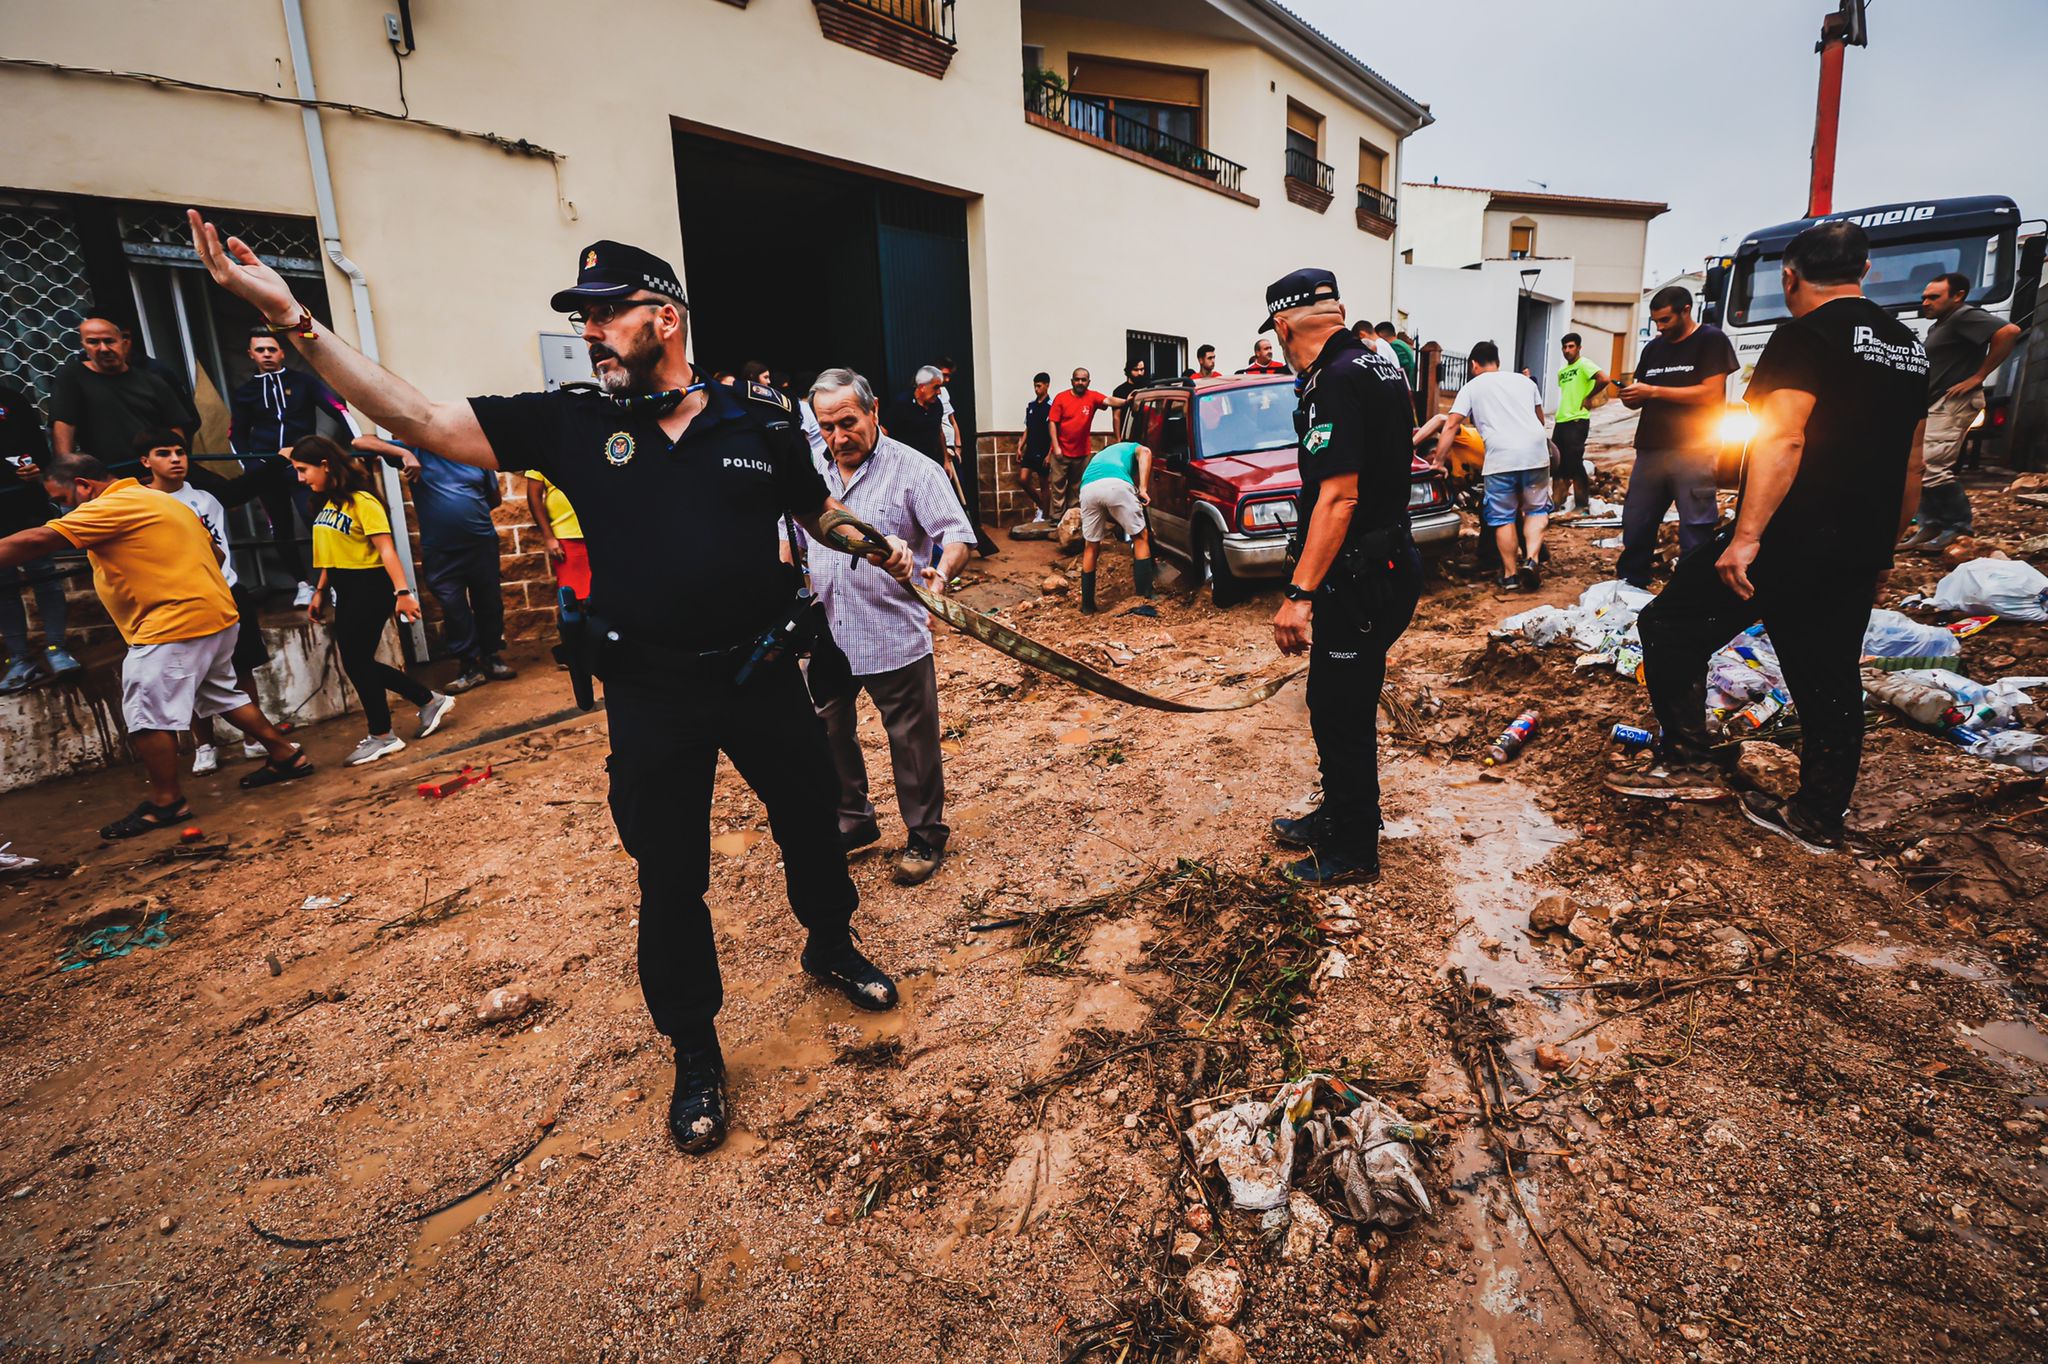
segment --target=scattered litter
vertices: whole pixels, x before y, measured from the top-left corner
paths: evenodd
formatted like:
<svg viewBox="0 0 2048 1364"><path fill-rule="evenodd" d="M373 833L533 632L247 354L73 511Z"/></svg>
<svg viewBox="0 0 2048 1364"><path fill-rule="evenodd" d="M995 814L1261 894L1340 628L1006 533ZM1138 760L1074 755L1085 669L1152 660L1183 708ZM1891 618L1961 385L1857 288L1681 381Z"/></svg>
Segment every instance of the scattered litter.
<svg viewBox="0 0 2048 1364"><path fill-rule="evenodd" d="M1949 624L1947 628L1958 640L1968 638L1987 628L2000 618L1994 614L1988 614L1967 617Z"/></svg>
<svg viewBox="0 0 2048 1364"><path fill-rule="evenodd" d="M480 772L471 766L464 765L455 776L440 782L422 782L416 787L417 793L423 797L439 799L489 779L493 773L493 765L487 764Z"/></svg>
<svg viewBox="0 0 2048 1364"><path fill-rule="evenodd" d="M1546 604L1506 618L1493 632L1496 638L1520 635L1541 649L1565 640L1579 651L1578 667L1612 664L1618 671L1633 675L1640 662L1640 647L1635 624L1637 615L1654 595L1620 580L1611 580L1588 587L1576 605L1565 609Z"/></svg>
<svg viewBox="0 0 2048 1364"><path fill-rule="evenodd" d="M303 911L321 911L340 907L353 900L353 894L345 893L338 896L312 894L305 898L300 907Z"/></svg>
<svg viewBox="0 0 2048 1364"><path fill-rule="evenodd" d="M1296 1180L1296 1144L1306 1147L1300 1182L1311 1189L1326 1177L1333 1180L1350 1217L1394 1227L1430 1210L1429 1199L1415 1169L1413 1147L1430 1139L1429 1129L1408 1123L1394 1110L1341 1081L1319 1072L1284 1085L1271 1101L1250 1100L1201 1118L1185 1135L1199 1169L1215 1168L1224 1179L1236 1208L1258 1211L1283 1207Z"/></svg>
<svg viewBox="0 0 2048 1364"><path fill-rule="evenodd" d="M1139 604L1122 613L1125 616L1134 616L1151 619L1159 618L1157 607L1149 604Z"/></svg>
<svg viewBox="0 0 2048 1364"><path fill-rule="evenodd" d="M1596 497L1589 498L1586 509L1570 522L1575 528L1619 528L1622 524L1622 505Z"/></svg>
<svg viewBox="0 0 2048 1364"><path fill-rule="evenodd" d="M1959 636L1943 626L1921 624L1897 611L1878 609L1872 611L1863 639L1862 653L1869 660L1917 660L1911 666L1930 666L1920 660L1957 659Z"/></svg>
<svg viewBox="0 0 2048 1364"><path fill-rule="evenodd" d="M1942 578L1928 604L1942 610L1994 614L2031 622L2048 621L2048 575L2022 561L1981 558L1963 563Z"/></svg>
<svg viewBox="0 0 2048 1364"><path fill-rule="evenodd" d="M1534 735L1540 722L1540 710L1532 707L1525 710L1502 732L1483 759L1483 766L1490 767L1504 764L1513 759Z"/></svg>
<svg viewBox="0 0 2048 1364"><path fill-rule="evenodd" d="M0 845L0 875L25 871L40 865L40 859L23 855L13 854L8 851L12 846L12 841Z"/></svg>
<svg viewBox="0 0 2048 1364"><path fill-rule="evenodd" d="M205 837L204 830L197 826L189 826L180 831L180 843L189 845L201 843Z"/></svg>
<svg viewBox="0 0 2048 1364"><path fill-rule="evenodd" d="M156 949L172 940L165 925L170 915L169 909L147 914L139 923L105 925L78 939L58 958L60 971L73 971L98 962L127 956L139 948Z"/></svg>
<svg viewBox="0 0 2048 1364"><path fill-rule="evenodd" d="M1609 549L1618 550L1624 547L1624 539L1619 536L1609 536L1592 541L1590 547L1598 549Z"/></svg>

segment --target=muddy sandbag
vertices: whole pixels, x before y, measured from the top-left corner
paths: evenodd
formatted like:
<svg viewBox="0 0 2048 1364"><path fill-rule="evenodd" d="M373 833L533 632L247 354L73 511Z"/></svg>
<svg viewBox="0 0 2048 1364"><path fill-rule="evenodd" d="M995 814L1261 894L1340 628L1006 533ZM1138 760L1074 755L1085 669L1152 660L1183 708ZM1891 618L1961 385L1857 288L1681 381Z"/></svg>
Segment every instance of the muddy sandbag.
<svg viewBox="0 0 2048 1364"><path fill-rule="evenodd" d="M1250 1100L1205 1116L1185 1133L1198 1170L1213 1168L1224 1177L1235 1207L1260 1212L1284 1206L1296 1177L1296 1145L1305 1143L1309 1179L1320 1181L1326 1174L1338 1188L1348 1213L1359 1220L1396 1226L1430 1210L1429 1201L1415 1168L1412 1143L1427 1140L1427 1129L1410 1124L1385 1104L1328 1075L1313 1074L1283 1086L1271 1101Z"/></svg>
<svg viewBox="0 0 2048 1364"><path fill-rule="evenodd" d="M1347 1211L1357 1222L1395 1227L1430 1212L1430 1202L1414 1163L1412 1143L1421 1131L1379 1100L1366 1098L1351 1113L1339 1115L1320 1110L1303 1125L1298 1139L1310 1152L1303 1182L1314 1183L1325 1170L1341 1194Z"/></svg>

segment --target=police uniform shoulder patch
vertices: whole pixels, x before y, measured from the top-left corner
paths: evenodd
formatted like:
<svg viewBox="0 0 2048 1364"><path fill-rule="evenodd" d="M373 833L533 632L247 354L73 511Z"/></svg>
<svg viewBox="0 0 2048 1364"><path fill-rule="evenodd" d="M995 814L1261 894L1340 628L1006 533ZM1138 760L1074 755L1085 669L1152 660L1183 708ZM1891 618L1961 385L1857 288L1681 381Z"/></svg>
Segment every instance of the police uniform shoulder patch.
<svg viewBox="0 0 2048 1364"><path fill-rule="evenodd" d="M750 381L745 384L746 396L756 401L772 404L786 412L794 412L794 403L787 395L773 387Z"/></svg>
<svg viewBox="0 0 2048 1364"><path fill-rule="evenodd" d="M1313 427L1305 433L1302 442L1302 449L1309 454L1315 454L1327 447L1333 433L1333 423L1323 423Z"/></svg>
<svg viewBox="0 0 2048 1364"><path fill-rule="evenodd" d="M635 439L631 433L624 431L619 431L610 436L605 443L604 452L607 461L614 466L624 466L632 460L636 447Z"/></svg>

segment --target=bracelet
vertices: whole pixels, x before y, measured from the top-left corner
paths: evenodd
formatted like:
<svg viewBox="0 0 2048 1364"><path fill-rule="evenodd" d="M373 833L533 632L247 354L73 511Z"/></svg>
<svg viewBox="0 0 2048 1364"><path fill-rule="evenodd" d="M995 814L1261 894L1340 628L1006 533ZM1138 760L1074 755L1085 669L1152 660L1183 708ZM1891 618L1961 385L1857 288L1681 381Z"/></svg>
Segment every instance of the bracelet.
<svg viewBox="0 0 2048 1364"><path fill-rule="evenodd" d="M394 589L394 596L405 596L416 595L412 589L408 587L400 587Z"/></svg>
<svg viewBox="0 0 2048 1364"><path fill-rule="evenodd" d="M263 324L265 331L272 335L297 334L301 339L315 339L315 319L307 307L301 303L299 316L292 321L283 325L273 324L266 318Z"/></svg>

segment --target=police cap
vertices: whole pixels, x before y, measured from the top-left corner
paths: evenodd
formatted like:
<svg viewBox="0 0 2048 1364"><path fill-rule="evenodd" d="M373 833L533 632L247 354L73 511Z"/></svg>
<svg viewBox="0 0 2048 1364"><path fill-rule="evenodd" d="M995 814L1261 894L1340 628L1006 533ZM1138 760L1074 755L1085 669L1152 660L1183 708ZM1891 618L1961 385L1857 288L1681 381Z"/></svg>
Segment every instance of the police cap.
<svg viewBox="0 0 2048 1364"><path fill-rule="evenodd" d="M1269 285L1266 292L1267 318L1258 329L1261 334L1273 330L1273 316L1279 312L1303 306L1326 299L1336 300L1339 296L1336 277L1330 271L1314 268L1304 268L1290 273Z"/></svg>
<svg viewBox="0 0 2048 1364"><path fill-rule="evenodd" d="M606 239L589 244L579 256L579 271L576 285L553 294L550 307L559 312L574 311L582 301L616 299L640 290L658 293L688 306L675 271L660 257L639 248Z"/></svg>

